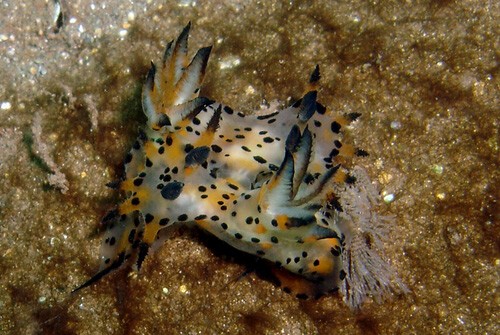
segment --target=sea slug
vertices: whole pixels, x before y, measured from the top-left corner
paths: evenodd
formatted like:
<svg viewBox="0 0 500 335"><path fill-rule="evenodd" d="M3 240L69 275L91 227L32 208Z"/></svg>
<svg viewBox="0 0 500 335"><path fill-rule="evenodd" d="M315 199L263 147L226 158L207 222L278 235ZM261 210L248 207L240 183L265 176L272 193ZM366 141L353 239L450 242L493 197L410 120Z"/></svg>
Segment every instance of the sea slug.
<svg viewBox="0 0 500 335"><path fill-rule="evenodd" d="M353 155L366 156L366 152L342 141L344 127L361 116L356 113L334 116L317 100L320 75L318 66L313 70L302 98L282 110L247 115L198 95L212 47L201 48L189 63L187 43L190 27L189 23L176 40L169 42L159 67L152 64L143 87L142 102L147 124L125 159L125 176L115 185L126 198L102 219L107 227L101 249L101 266L97 274L75 290L86 287L126 263L131 264L138 270L151 249L163 239L157 238L163 229L177 225L193 224L235 248L263 259L272 269L272 273L283 288L301 298L321 295L339 289L350 307L357 308L369 295L377 299L391 292L405 292L405 286L377 251L385 238L387 218L377 215L373 208L377 203L378 195L363 169L348 166Z"/></svg>

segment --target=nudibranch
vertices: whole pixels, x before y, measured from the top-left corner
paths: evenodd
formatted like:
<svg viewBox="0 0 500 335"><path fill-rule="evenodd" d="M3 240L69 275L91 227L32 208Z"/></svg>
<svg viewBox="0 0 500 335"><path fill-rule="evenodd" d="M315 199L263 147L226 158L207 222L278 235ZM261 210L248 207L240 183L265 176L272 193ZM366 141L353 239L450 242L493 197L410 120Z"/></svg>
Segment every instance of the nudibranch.
<svg viewBox="0 0 500 335"><path fill-rule="evenodd" d="M102 239L100 271L76 290L92 284L110 272L128 263L139 270L147 254L162 241L161 233L169 227L193 224L233 247L262 259L270 265L277 280L284 288L300 297L315 296L340 289L349 305L356 308L368 295L377 297L382 293L404 290L404 286L374 249L383 239L385 218L375 214L372 208L377 203L377 194L363 170L359 168L349 168L347 163L354 155L365 156L366 152L342 141L343 128L358 118L359 114L333 116L317 99L320 76L318 65L312 72L304 96L287 108L248 115L199 95L212 47L201 48L190 62L187 55L190 23L176 39L168 43L159 68L152 63L143 87L142 104L148 122L125 159L125 175L116 185L126 198L102 219L107 228Z"/></svg>

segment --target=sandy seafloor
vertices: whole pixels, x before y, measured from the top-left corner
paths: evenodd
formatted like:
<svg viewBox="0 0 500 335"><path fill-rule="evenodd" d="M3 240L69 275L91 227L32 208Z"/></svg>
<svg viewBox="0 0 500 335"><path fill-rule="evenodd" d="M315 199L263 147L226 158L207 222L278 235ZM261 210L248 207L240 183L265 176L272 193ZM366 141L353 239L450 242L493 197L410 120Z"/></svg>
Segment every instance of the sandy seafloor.
<svg viewBox="0 0 500 335"><path fill-rule="evenodd" d="M65 20L61 31L54 33L54 1L0 1L0 275L0 334L491 334L500 333L499 271L500 267L499 188L499 3L495 1L322 1L315 2L177 1L64 1ZM259 108L263 100L285 102L302 94L305 81L316 63L322 67L322 87L318 98L334 113L362 112L362 117L351 128L350 135L355 143L371 154L357 163L366 168L384 196L393 195L394 201L381 205L380 211L397 217L385 254L411 291L408 295L390 297L383 305L368 301L358 313L351 312L335 294L312 301L301 301L253 274L241 277L246 267L211 250L197 231L183 231L147 260L138 277L123 270L72 296L69 292L97 271L100 239L96 234L101 216L117 201L117 195L104 184L119 176L123 158L144 121L140 107L140 89L151 60L159 60L166 42L175 37L189 20L193 25L190 42L192 54L199 46L214 45L202 94L246 112ZM38 116L41 122L37 139L45 144L44 152L67 178L67 193L48 185L48 162L42 163L32 126Z"/></svg>

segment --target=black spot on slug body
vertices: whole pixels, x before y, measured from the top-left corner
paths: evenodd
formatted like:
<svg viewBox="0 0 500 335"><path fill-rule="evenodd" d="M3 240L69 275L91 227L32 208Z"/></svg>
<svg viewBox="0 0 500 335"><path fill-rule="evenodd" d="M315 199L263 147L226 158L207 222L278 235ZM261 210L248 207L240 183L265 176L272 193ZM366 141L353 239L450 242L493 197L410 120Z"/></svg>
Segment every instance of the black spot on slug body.
<svg viewBox="0 0 500 335"><path fill-rule="evenodd" d="M337 134L340 133L341 126L337 121L333 121L331 124L331 130L332 132Z"/></svg>
<svg viewBox="0 0 500 335"><path fill-rule="evenodd" d="M258 163L265 164L267 162L263 157L259 156L253 156L254 160L258 162Z"/></svg>
<svg viewBox="0 0 500 335"><path fill-rule="evenodd" d="M173 200L177 199L182 192L182 191L184 184L184 183L179 182L175 181L167 184L162 188L161 193L162 197L167 200Z"/></svg>

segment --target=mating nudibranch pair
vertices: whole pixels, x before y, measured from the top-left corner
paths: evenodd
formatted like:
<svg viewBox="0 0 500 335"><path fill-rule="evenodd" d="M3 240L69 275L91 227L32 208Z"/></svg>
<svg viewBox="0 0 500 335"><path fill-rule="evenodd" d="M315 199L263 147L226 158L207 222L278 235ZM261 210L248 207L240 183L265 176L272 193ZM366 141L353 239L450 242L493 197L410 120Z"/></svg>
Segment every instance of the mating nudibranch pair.
<svg viewBox="0 0 500 335"><path fill-rule="evenodd" d="M266 260L273 267L276 278L285 288L301 297L320 294L340 289L349 305L357 307L366 296L404 287L373 248L383 237L377 230L385 220L372 212L377 195L363 170L356 168L350 170L342 164L354 155L363 156L365 152L341 141L342 129L360 114L333 117L317 100L317 90L320 77L318 66L311 74L306 92L301 99L283 110L245 115L219 103L198 96L211 50L209 46L200 49L190 63L187 56L188 24L177 39L168 44L159 68L152 65L143 88L142 105L148 119L146 127L125 159L125 176L117 186L126 196L125 200L102 219L107 226L101 250L102 264L98 273L78 288L86 287L129 261L139 270L149 251L159 241L162 230L177 225L194 224L235 248Z"/></svg>

